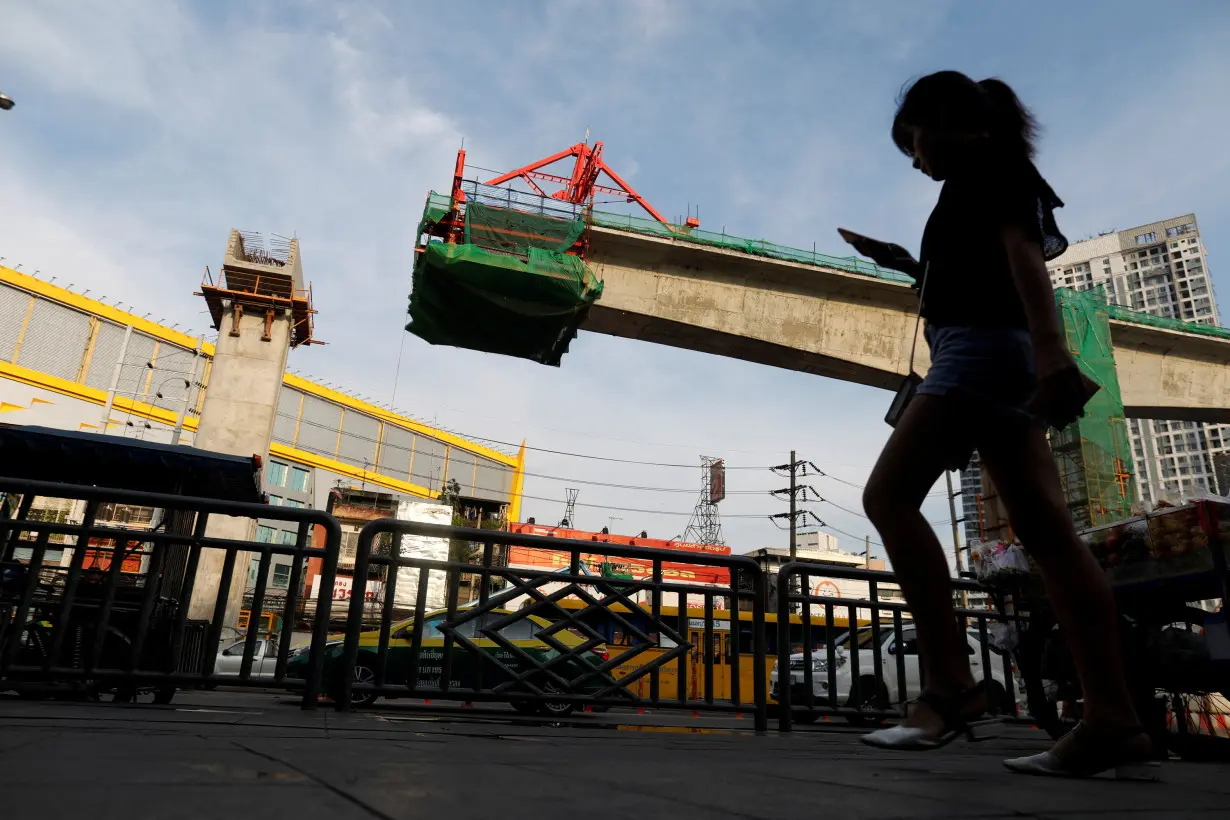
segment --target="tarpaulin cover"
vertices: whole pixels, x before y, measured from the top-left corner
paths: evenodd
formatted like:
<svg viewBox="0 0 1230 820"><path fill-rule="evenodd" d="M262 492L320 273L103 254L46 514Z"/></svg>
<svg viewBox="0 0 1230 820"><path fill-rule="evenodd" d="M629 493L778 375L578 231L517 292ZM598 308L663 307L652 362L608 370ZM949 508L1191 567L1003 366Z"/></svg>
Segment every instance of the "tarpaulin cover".
<svg viewBox="0 0 1230 820"><path fill-rule="evenodd" d="M602 287L582 259L561 252L526 247L525 258L493 252L471 244L431 243L419 254L414 272L407 330L433 344L447 345L524 358L557 367L590 307L601 295Z"/></svg>

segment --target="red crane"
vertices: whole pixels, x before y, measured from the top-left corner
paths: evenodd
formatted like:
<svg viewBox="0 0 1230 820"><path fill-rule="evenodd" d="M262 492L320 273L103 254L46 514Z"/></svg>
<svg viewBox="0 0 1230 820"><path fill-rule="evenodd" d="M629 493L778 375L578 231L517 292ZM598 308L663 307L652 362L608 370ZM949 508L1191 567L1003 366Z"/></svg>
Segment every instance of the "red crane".
<svg viewBox="0 0 1230 820"><path fill-rule="evenodd" d="M497 186L519 178L539 195L577 204L592 204L595 194L613 195L638 204L654 219L666 225L671 224L602 159L603 142L596 142L592 147L586 142L579 142L564 150L489 180L484 184ZM540 169L573 157L573 167L570 176L549 173ZM454 196L460 193L460 183L464 168L464 150L459 151L454 183ZM549 194L539 185L540 181L563 187ZM700 226L700 220L689 215L685 224L689 229ZM598 184L598 178L604 172L614 185Z"/></svg>

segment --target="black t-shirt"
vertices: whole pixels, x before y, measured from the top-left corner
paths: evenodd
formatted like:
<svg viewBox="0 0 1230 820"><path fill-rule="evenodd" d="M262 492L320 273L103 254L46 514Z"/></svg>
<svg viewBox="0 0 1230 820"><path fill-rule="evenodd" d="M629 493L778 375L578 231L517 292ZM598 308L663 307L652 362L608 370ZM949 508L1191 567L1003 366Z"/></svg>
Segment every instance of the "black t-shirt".
<svg viewBox="0 0 1230 820"><path fill-rule="evenodd" d="M985 148L977 150L966 168L946 181L924 231L919 261L927 268L922 314L929 323L940 326L1005 327L1028 329L1026 316L1016 288L1001 235L1002 228L1013 223L1024 227L1040 246L1048 262L1065 251L1068 243L1055 224L1053 209L1063 205L1028 158L1004 158Z"/></svg>

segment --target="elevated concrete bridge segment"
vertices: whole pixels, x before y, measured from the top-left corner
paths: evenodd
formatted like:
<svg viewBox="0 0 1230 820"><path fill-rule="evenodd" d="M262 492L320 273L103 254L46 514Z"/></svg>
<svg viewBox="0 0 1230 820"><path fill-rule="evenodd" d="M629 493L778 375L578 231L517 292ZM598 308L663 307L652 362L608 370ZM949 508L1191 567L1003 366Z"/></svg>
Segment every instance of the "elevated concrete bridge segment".
<svg viewBox="0 0 1230 820"><path fill-rule="evenodd" d="M734 250L594 226L590 232L589 264L605 284L602 296L581 329L705 352L893 390L907 370L917 293L907 285L826 267L767 258ZM1230 339L1113 320L1111 334L1123 402L1129 417L1230 423ZM925 374L930 358L920 332L915 369Z"/></svg>

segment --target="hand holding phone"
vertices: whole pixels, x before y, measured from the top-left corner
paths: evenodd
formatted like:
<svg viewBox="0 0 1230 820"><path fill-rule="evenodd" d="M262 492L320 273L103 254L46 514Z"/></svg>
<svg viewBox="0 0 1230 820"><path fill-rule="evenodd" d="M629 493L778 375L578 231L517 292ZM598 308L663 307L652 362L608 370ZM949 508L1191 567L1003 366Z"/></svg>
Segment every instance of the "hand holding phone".
<svg viewBox="0 0 1230 820"><path fill-rule="evenodd" d="M903 272L917 278L918 263L904 247L865 236L843 228L837 228L839 235L860 254L869 258L878 265Z"/></svg>

